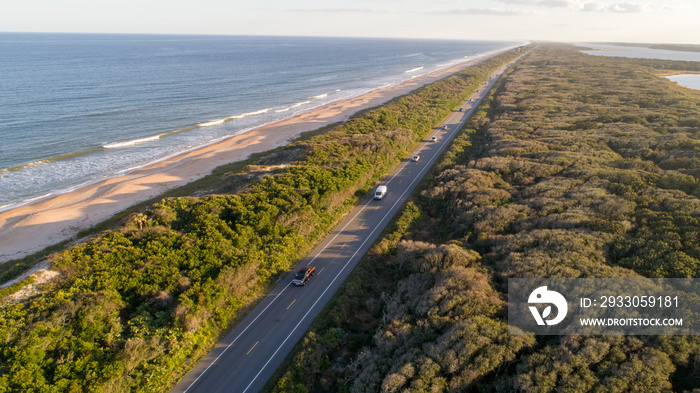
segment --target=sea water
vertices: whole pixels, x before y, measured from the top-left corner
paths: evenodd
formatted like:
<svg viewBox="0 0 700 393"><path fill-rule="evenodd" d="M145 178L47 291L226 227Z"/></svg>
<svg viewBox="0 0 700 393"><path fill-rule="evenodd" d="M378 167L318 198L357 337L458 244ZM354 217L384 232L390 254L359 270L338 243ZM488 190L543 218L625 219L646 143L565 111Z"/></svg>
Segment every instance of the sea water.
<svg viewBox="0 0 700 393"><path fill-rule="evenodd" d="M591 44L581 44L594 50L584 50L581 52L591 55L613 57L641 58L654 59L700 62L700 52L679 51L630 46L613 45ZM700 75L696 74L681 74L666 77L669 79L683 86L694 89L700 89Z"/></svg>
<svg viewBox="0 0 700 393"><path fill-rule="evenodd" d="M79 187L272 122L284 119L320 106L404 81L474 57L519 44L508 42L276 37L59 34L0 33L0 211L22 203Z"/></svg>

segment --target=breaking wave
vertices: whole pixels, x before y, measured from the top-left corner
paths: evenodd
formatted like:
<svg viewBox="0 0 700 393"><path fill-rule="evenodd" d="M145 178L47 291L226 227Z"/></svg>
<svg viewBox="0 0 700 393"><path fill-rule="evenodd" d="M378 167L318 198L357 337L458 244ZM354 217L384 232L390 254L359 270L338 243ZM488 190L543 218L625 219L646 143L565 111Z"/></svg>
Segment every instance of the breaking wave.
<svg viewBox="0 0 700 393"><path fill-rule="evenodd" d="M106 149L110 149L126 147L133 146L137 144L153 141L160 139L162 135L158 135L150 137L137 139L129 141L123 142L116 142L108 144L101 146Z"/></svg>
<svg viewBox="0 0 700 393"><path fill-rule="evenodd" d="M337 89L331 92L325 93L310 97L309 99L313 100L314 99L320 99L327 98L329 94L331 94L336 93L341 91L341 89ZM307 101L302 103L300 104L303 104L309 102Z"/></svg>
<svg viewBox="0 0 700 393"><path fill-rule="evenodd" d="M228 118L227 118L223 120L229 121L227 120L241 119L247 117L266 113L272 110L272 108L265 108L267 109L262 109L257 111L245 113L244 114L232 116Z"/></svg>
<svg viewBox="0 0 700 393"><path fill-rule="evenodd" d="M220 119L218 120L214 120L198 124L198 127L207 127L222 124L226 122L228 120L226 119Z"/></svg>
<svg viewBox="0 0 700 393"><path fill-rule="evenodd" d="M311 101L306 100L308 101L304 101L296 103L288 107L277 110L274 111L277 113L286 112L292 109L297 108L303 105L307 104L311 102Z"/></svg>

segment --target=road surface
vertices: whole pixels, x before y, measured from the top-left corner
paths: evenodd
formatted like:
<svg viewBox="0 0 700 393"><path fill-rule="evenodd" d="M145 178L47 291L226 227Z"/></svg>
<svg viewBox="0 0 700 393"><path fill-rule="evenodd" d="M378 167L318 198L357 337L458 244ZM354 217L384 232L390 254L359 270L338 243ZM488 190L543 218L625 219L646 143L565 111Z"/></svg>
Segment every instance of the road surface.
<svg viewBox="0 0 700 393"><path fill-rule="evenodd" d="M210 393L224 392L245 393L259 392L308 328L405 201L408 196L435 162L481 101L507 66L503 66L462 104L463 111L454 111L441 126L437 129L387 177L380 183L388 186L388 192L382 200L372 200L373 192L358 205L287 277L282 280L249 315L245 318L201 361L179 383L171 392ZM315 265L317 274L306 285L297 287L291 283L293 274L302 266ZM410 159L415 155L421 156L417 163ZM436 142L429 141L434 135Z"/></svg>

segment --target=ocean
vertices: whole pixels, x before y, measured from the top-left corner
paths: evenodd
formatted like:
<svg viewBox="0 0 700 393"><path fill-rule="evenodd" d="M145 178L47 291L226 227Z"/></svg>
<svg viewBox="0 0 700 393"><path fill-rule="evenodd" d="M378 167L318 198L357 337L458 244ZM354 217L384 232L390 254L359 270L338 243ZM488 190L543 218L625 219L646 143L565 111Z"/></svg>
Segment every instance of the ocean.
<svg viewBox="0 0 700 393"><path fill-rule="evenodd" d="M509 42L281 37L0 33L0 194L0 211L38 199L68 191L166 158L324 105L398 83L477 56L520 44Z"/></svg>

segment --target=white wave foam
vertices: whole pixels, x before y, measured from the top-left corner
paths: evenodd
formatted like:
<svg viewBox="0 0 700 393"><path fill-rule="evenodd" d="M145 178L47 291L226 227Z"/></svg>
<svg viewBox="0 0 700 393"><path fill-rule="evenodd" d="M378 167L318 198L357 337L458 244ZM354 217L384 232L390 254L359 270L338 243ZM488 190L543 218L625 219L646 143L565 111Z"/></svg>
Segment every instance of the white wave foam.
<svg viewBox="0 0 700 393"><path fill-rule="evenodd" d="M228 117L221 119L214 120L198 124L197 123L197 127L207 127L222 124L232 120L240 119L265 113L270 112L273 108L266 108L256 111L250 112ZM282 112L288 110L286 109L274 111L277 112Z"/></svg>
<svg viewBox="0 0 700 393"><path fill-rule="evenodd" d="M325 98L330 94L336 93L341 91L341 89L337 89L333 91L328 93L324 93L322 94L310 97L309 99L320 99ZM299 104L304 104L309 102L310 101L306 101Z"/></svg>
<svg viewBox="0 0 700 393"><path fill-rule="evenodd" d="M226 119L226 120L233 119L241 119L247 117L266 113L272 110L272 108L265 108L267 109L262 109L257 111L246 113L244 113L240 115L232 116Z"/></svg>
<svg viewBox="0 0 700 393"><path fill-rule="evenodd" d="M406 73L410 73L418 71L423 69L424 67L422 66L420 67L414 68L409 70L403 71Z"/></svg>
<svg viewBox="0 0 700 393"><path fill-rule="evenodd" d="M160 135L156 135L156 136L145 138L137 139L129 141L123 142L117 142L104 145L102 147L106 149L120 148L125 147L131 146L142 143L153 141L160 139Z"/></svg>
<svg viewBox="0 0 700 393"><path fill-rule="evenodd" d="M295 108L297 108L303 105L310 103L312 101L307 100L305 101L299 102L291 105L291 106L277 110L273 111L276 113L288 112L289 111Z"/></svg>
<svg viewBox="0 0 700 393"><path fill-rule="evenodd" d="M228 119L224 118L226 119L222 119L214 120L198 124L198 127L207 127L221 124L225 123Z"/></svg>

